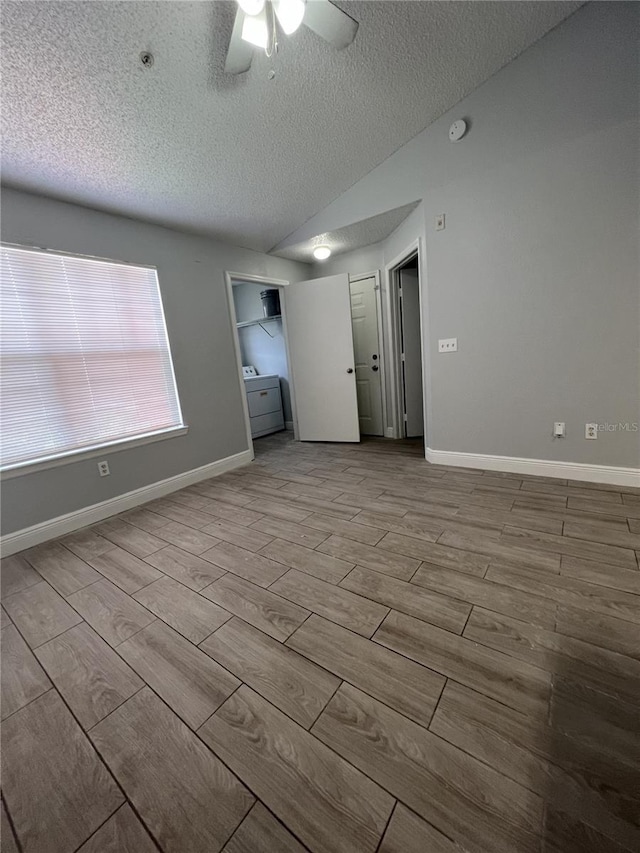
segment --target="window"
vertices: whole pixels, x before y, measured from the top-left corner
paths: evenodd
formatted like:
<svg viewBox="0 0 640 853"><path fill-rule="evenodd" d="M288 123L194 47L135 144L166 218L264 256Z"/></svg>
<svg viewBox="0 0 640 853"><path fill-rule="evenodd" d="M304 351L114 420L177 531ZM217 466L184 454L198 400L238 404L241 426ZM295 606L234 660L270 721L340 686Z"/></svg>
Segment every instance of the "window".
<svg viewBox="0 0 640 853"><path fill-rule="evenodd" d="M54 459L129 440L159 436L184 427L171 359L156 269L26 248L2 246L0 250L2 313L1 321L2 391L1 422L1 468L5 470Z"/></svg>

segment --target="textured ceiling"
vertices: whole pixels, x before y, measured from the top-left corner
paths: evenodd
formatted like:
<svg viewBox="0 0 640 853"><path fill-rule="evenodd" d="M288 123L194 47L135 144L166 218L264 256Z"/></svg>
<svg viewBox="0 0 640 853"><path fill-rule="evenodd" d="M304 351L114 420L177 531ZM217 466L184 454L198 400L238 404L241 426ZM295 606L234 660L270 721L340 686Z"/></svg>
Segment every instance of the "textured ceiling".
<svg viewBox="0 0 640 853"><path fill-rule="evenodd" d="M278 250L274 250L273 254L293 260L314 263L313 250L316 246L325 245L332 249L332 256L380 242L388 237L407 217L418 205L419 201L393 209L337 230L321 234L307 241Z"/></svg>
<svg viewBox="0 0 640 853"><path fill-rule="evenodd" d="M361 24L354 44L339 53L305 27L285 42L274 61L257 52L250 71L235 78L221 72L236 5L232 2L107 2L5 1L1 4L2 32L3 180L9 185L176 227L208 233L236 244L263 250L271 248L579 6L579 2L337 2ZM154 53L154 67L144 69L138 57L144 49Z"/></svg>

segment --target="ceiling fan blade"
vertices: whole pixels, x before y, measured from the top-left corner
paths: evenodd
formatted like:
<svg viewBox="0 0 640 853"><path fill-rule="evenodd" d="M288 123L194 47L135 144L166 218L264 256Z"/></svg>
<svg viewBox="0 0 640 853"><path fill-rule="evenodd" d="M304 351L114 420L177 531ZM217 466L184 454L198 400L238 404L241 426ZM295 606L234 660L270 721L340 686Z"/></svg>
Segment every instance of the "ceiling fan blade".
<svg viewBox="0 0 640 853"><path fill-rule="evenodd" d="M303 23L317 34L339 50L344 48L353 42L359 25L356 21L328 0L307 0Z"/></svg>
<svg viewBox="0 0 640 853"><path fill-rule="evenodd" d="M238 8L231 36L225 62L224 71L230 74L239 74L248 71L251 66L253 55L253 46L241 38L243 25L245 16L241 9Z"/></svg>

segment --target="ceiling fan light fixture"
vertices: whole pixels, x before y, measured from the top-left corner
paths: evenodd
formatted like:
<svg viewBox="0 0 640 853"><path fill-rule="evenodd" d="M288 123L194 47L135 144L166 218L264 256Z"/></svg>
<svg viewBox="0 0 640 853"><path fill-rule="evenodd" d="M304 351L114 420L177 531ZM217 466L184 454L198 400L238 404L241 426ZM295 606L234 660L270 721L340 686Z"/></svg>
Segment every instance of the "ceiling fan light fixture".
<svg viewBox="0 0 640 853"><path fill-rule="evenodd" d="M279 24L286 35L291 35L298 29L302 22L305 11L305 4L304 0L275 0L274 5Z"/></svg>
<svg viewBox="0 0 640 853"><path fill-rule="evenodd" d="M248 16L255 16L260 14L263 10L265 6L265 0L237 0L240 9Z"/></svg>
<svg viewBox="0 0 640 853"><path fill-rule="evenodd" d="M243 23L241 37L244 41L266 50L269 39L269 31L265 9L263 3L263 8L258 14L250 16L246 16Z"/></svg>
<svg viewBox="0 0 640 853"><path fill-rule="evenodd" d="M325 260L329 258L331 254L331 248L325 245L321 245L314 248L313 255L316 260Z"/></svg>

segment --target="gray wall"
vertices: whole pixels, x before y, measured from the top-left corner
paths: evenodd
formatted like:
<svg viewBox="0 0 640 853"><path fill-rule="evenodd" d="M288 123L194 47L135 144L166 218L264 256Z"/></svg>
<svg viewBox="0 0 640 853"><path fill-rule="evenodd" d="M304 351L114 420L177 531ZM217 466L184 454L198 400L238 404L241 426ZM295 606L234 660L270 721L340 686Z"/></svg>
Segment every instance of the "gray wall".
<svg viewBox="0 0 640 853"><path fill-rule="evenodd" d="M190 426L188 435L128 450L104 453L111 467L111 477L99 478L95 458L9 479L3 483L2 532L6 534L110 498L246 450L247 446L224 279L225 270L295 281L309 277L309 266L218 243L207 239L11 190L2 190L2 237L4 241L157 266L184 420Z"/></svg>
<svg viewBox="0 0 640 853"><path fill-rule="evenodd" d="M286 346L283 334L282 320L269 321L264 328L257 325L239 328L238 333L243 365L253 365L259 374L277 374L280 378L284 418L286 422L293 422L289 381L289 371L286 354ZM260 295L269 285L245 282L234 286L233 290L236 315L238 322L256 319L264 316ZM284 298L281 293L281 303Z"/></svg>
<svg viewBox="0 0 640 853"><path fill-rule="evenodd" d="M584 440L584 422L639 422L640 416L639 332L640 328L638 153L638 35L640 8L636 3L589 3L290 236L291 244L349 225L422 197L424 205L425 290L423 326L429 366L429 445L434 449L634 467L640 463L640 432L604 432L597 441ZM451 122L463 116L471 123L468 136L451 145L446 134ZM459 353L438 355L437 338L458 336ZM550 434L555 420L567 422L567 438L554 441ZM446 213L446 231L435 232L435 215Z"/></svg>

